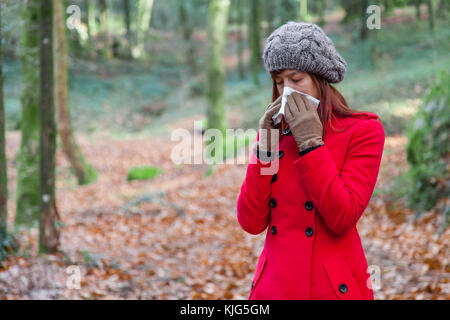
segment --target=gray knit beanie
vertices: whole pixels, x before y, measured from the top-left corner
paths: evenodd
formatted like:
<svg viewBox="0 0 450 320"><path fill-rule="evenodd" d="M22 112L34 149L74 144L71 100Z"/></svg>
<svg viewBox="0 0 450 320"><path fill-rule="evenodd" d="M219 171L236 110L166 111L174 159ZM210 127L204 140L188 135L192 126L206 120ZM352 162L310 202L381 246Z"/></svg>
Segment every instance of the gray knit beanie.
<svg viewBox="0 0 450 320"><path fill-rule="evenodd" d="M347 65L346 61L341 57L335 48L332 41L324 32L320 27L315 24L290 21L275 30L267 39L262 57L266 69L269 73L274 70L291 69L295 69L321 76L331 83L336 83L343 80Z"/></svg>

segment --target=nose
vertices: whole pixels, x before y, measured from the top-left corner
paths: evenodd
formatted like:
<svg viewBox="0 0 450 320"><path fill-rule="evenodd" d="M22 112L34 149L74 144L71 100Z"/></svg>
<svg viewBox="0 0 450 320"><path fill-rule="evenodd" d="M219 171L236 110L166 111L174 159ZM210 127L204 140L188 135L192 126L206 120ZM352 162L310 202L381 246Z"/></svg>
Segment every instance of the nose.
<svg viewBox="0 0 450 320"><path fill-rule="evenodd" d="M283 85L286 86L292 87L293 85L293 84L289 78L287 77L286 77L283 82Z"/></svg>

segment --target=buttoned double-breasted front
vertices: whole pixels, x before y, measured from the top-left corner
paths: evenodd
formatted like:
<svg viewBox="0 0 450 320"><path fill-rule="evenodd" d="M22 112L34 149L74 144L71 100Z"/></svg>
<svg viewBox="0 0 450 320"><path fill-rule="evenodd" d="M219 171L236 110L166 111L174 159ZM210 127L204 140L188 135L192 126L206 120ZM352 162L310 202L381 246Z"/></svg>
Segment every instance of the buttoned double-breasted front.
<svg viewBox="0 0 450 320"><path fill-rule="evenodd" d="M332 126L338 130L347 129L341 132L334 131L327 123L324 145L311 151L299 158L297 145L291 133L281 136L276 160L270 163L263 163L252 154L237 202L237 218L243 229L252 234L258 234L267 229L266 240L257 264L250 290L249 299L373 299L373 293L367 264L357 229L356 224L369 202L377 179L385 138L383 127L374 113L362 112L349 117L332 118Z"/></svg>

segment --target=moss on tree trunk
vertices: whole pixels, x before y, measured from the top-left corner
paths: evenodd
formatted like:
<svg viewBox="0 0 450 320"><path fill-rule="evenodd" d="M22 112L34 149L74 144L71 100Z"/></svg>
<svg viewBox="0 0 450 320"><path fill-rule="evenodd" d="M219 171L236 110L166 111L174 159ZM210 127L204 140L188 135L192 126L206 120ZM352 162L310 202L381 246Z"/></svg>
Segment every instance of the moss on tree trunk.
<svg viewBox="0 0 450 320"><path fill-rule="evenodd" d="M39 205L40 201L39 184L39 165L40 161L39 142L40 123L39 122L39 16L40 0L29 0L22 10L23 29L22 38L22 51L21 55L22 69L21 122L21 143L17 160L18 176L16 199L17 203L16 210L15 223L16 227L21 225L30 227L37 223L39 219Z"/></svg>
<svg viewBox="0 0 450 320"><path fill-rule="evenodd" d="M40 208L39 241L39 252L44 253L48 252L50 253L58 251L59 241L59 215L56 207L55 194L55 167L56 135L57 131L55 119L54 92L54 68L53 45L53 0L41 0L40 44L40 120L41 124L40 145L41 156L40 167L40 183L41 195Z"/></svg>
<svg viewBox="0 0 450 320"><path fill-rule="evenodd" d="M192 23L189 18L189 13L191 13L193 4L189 2L181 1L178 8L179 10L179 16L180 20L181 30L186 48L186 61L190 68L191 72L195 74L197 71L197 64L196 59L197 61L195 46L195 42L192 38L193 32L193 27Z"/></svg>
<svg viewBox="0 0 450 320"><path fill-rule="evenodd" d="M70 163L80 185L88 184L97 179L97 174L94 168L86 162L84 157L74 138L70 120L70 112L68 104L67 79L67 52L63 3L59 0L54 0L54 28L55 44L54 48L55 70L55 87L56 105L58 116L58 129L63 151Z"/></svg>
<svg viewBox="0 0 450 320"><path fill-rule="evenodd" d="M7 201L8 197L7 178L7 167L6 163L5 142L5 114L4 110L3 87L3 82L2 59L2 42L3 38L2 29L2 21L1 17L2 13L1 6L0 7L0 240L1 242L6 235L7 229Z"/></svg>
<svg viewBox="0 0 450 320"><path fill-rule="evenodd" d="M251 0L250 4L250 8L249 33L249 40L251 55L251 68L254 81L255 85L259 86L260 82L259 81L259 76L260 58L261 54L260 45L261 40L260 37L260 30L259 5L260 5L258 0Z"/></svg>
<svg viewBox="0 0 450 320"><path fill-rule="evenodd" d="M206 89L208 105L207 108L207 124L208 128L214 128L220 130L225 137L226 126L227 128L225 113L225 90L224 86L226 71L224 61L224 51L226 40L227 25L228 21L229 0L213 0L209 3L207 22L208 46L208 64Z"/></svg>
<svg viewBox="0 0 450 320"><path fill-rule="evenodd" d="M239 0L237 2L237 9L238 17L237 15L238 23L238 71L240 79L244 79L245 77L245 69L243 53L244 49L243 32L244 10L244 2Z"/></svg>
<svg viewBox="0 0 450 320"><path fill-rule="evenodd" d="M132 52L135 59L142 59L146 58L145 45L145 41L146 35L149 29L154 0L138 0L137 6L136 29L136 46L134 47Z"/></svg>

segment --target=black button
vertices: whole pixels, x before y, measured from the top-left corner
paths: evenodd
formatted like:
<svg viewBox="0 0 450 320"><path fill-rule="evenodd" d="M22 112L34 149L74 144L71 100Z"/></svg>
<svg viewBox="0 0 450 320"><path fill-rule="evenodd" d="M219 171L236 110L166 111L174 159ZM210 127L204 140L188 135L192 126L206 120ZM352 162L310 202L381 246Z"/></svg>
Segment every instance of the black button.
<svg viewBox="0 0 450 320"><path fill-rule="evenodd" d="M344 283L343 283L339 285L339 291L344 294L348 291L348 288L346 284Z"/></svg>
<svg viewBox="0 0 450 320"><path fill-rule="evenodd" d="M273 209L274 208L277 206L277 203L275 199L273 198L271 198L270 201L270 205Z"/></svg>
<svg viewBox="0 0 450 320"><path fill-rule="evenodd" d="M254 281L252 281L251 286L251 291L253 289L254 285Z"/></svg>
<svg viewBox="0 0 450 320"><path fill-rule="evenodd" d="M288 135L291 131L290 128L286 128L283 132L284 135Z"/></svg>
<svg viewBox="0 0 450 320"><path fill-rule="evenodd" d="M313 209L313 203L310 201L306 201L305 204L305 208L309 211Z"/></svg>
<svg viewBox="0 0 450 320"><path fill-rule="evenodd" d="M277 174L274 174L272 177L271 181L272 183L276 181L277 181L277 177L278 179Z"/></svg>
<svg viewBox="0 0 450 320"><path fill-rule="evenodd" d="M311 227L307 227L309 228L306 228L305 233L308 237L311 237L313 234L313 229Z"/></svg>
<svg viewBox="0 0 450 320"><path fill-rule="evenodd" d="M284 152L281 150L280 149L278 156L279 160L280 159L284 156Z"/></svg>
<svg viewBox="0 0 450 320"><path fill-rule="evenodd" d="M272 226L271 228L271 232L274 236L277 232L277 227L276 226Z"/></svg>

